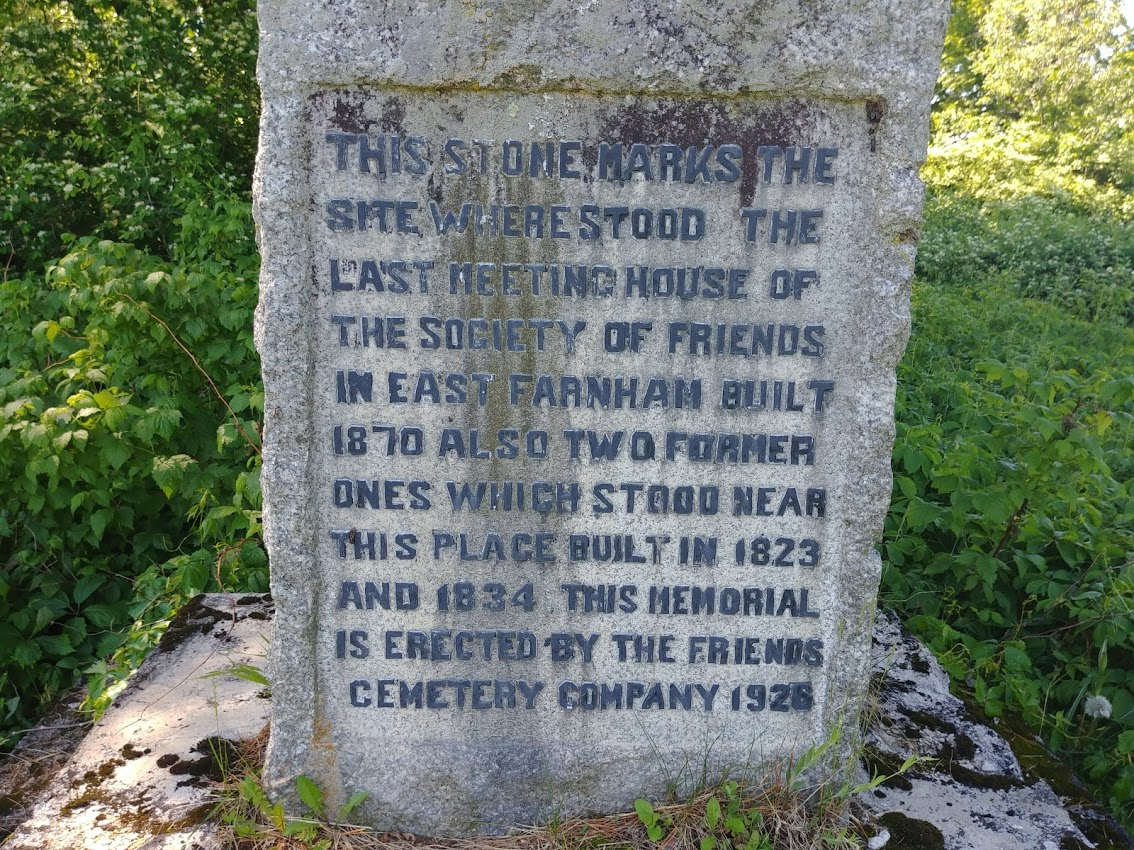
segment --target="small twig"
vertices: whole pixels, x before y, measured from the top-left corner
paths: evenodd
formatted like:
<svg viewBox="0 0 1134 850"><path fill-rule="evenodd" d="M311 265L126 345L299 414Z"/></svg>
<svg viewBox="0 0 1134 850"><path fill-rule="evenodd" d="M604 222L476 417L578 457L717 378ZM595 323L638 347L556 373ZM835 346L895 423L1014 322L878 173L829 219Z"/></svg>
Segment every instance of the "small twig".
<svg viewBox="0 0 1134 850"><path fill-rule="evenodd" d="M221 571L224 560L227 556L230 553L239 551L244 545L250 542L260 540L256 537L246 537L238 543L231 545L226 545L221 551L218 557L215 568L215 575L218 587L223 591L224 587L221 576Z"/></svg>
<svg viewBox="0 0 1134 850"><path fill-rule="evenodd" d="M214 645L203 659L197 664L183 677L178 681L170 686L167 690L145 705L134 723L140 722L147 711L172 694L214 658L222 649L223 643L219 642ZM228 631L219 636L223 639L229 636L239 621L235 600L230 598L230 604L232 615L232 620L227 626Z"/></svg>
<svg viewBox="0 0 1134 850"><path fill-rule="evenodd" d="M1029 503L1028 499L1025 498L1009 522L1003 534L993 552L991 557L996 558L1016 531L1023 515L1026 511Z"/></svg>
<svg viewBox="0 0 1134 850"><path fill-rule="evenodd" d="M207 381L214 393L231 415L239 432L257 455L261 454L260 448L252 439L243 426L238 416L206 370L188 347L184 345L169 325L129 295L125 293L118 293L119 296L131 302L157 322L166 330L177 345L184 351Z"/></svg>
<svg viewBox="0 0 1134 850"><path fill-rule="evenodd" d="M45 372L62 365L70 361L70 356L61 360L50 361L43 366L40 371Z"/></svg>
<svg viewBox="0 0 1134 850"><path fill-rule="evenodd" d="M1064 435L1067 436L1076 426L1074 417L1082 405L1082 399L1077 399L1076 403L1072 411L1064 416L1061 423Z"/></svg>
<svg viewBox="0 0 1134 850"><path fill-rule="evenodd" d="M50 724L40 725L9 733L12 735L22 735L33 732L40 731L51 731L83 727L91 725L90 721L83 721L74 723L54 725Z"/></svg>

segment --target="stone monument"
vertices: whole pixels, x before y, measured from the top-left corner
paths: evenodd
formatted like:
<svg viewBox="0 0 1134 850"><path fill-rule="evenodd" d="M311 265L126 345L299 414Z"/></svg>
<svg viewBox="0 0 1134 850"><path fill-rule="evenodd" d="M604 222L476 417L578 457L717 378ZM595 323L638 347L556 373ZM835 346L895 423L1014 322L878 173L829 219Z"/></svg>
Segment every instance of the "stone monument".
<svg viewBox="0 0 1134 850"><path fill-rule="evenodd" d="M867 672L880 562L874 549L889 501L895 366L909 333L908 288L920 219L927 116L948 11L945 1L871 0L856 4L565 2L325 3L267 0L260 6L263 113L255 199L263 266L257 335L265 376L264 522L278 612L272 656L273 714L267 778L285 796L304 773L335 803L362 789L371 795L357 816L377 826L438 835L478 834L558 815L610 810L729 771L754 770L827 739L839 724L855 723Z"/></svg>

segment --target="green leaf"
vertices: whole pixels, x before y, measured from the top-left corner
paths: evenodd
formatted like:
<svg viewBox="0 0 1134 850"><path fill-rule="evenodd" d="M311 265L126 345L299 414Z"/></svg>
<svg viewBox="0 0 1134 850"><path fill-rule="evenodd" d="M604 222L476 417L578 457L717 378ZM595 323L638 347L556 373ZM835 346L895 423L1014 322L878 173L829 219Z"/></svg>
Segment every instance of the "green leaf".
<svg viewBox="0 0 1134 850"><path fill-rule="evenodd" d="M370 796L368 791L357 791L341 806L338 815L340 821L344 820L364 802Z"/></svg>
<svg viewBox="0 0 1134 850"><path fill-rule="evenodd" d="M68 655L72 652L74 648L66 634L58 635L41 635L34 639L35 641L49 658L56 660L56 662L63 657Z"/></svg>
<svg viewBox="0 0 1134 850"><path fill-rule="evenodd" d="M88 635L87 621L80 616L73 616L67 622L64 627L71 635L70 639L72 646L76 646L82 642Z"/></svg>
<svg viewBox="0 0 1134 850"><path fill-rule="evenodd" d="M251 664L243 663L238 663L225 668L207 673L201 678L216 678L228 675L266 687L270 687L270 682L261 668Z"/></svg>
<svg viewBox="0 0 1134 850"><path fill-rule="evenodd" d="M1134 753L1134 730L1128 730L1121 733L1118 738L1117 752L1121 755L1125 755Z"/></svg>
<svg viewBox="0 0 1134 850"><path fill-rule="evenodd" d="M189 467L195 465L196 461L188 455L181 454L168 457L155 457L153 461L152 477L168 498L172 496L182 481L185 472Z"/></svg>
<svg viewBox="0 0 1134 850"><path fill-rule="evenodd" d="M109 390L104 390L94 394L92 397L101 410L105 410L112 409L120 406L123 402Z"/></svg>
<svg viewBox="0 0 1134 850"><path fill-rule="evenodd" d="M304 775L300 775L296 781L297 792L304 805L317 816L322 817L324 812L323 793L313 781Z"/></svg>
<svg viewBox="0 0 1134 850"><path fill-rule="evenodd" d="M929 526L937 522L945 514L942 509L920 498L915 497L910 499L905 516L908 526L913 530L918 530Z"/></svg>
<svg viewBox="0 0 1134 850"><path fill-rule="evenodd" d="M184 566L181 572L181 586L187 595L192 595L204 591L211 577L211 565L201 557L195 557Z"/></svg>
<svg viewBox="0 0 1134 850"><path fill-rule="evenodd" d="M91 516L89 521L95 541L101 540L107 525L114 516L114 511L109 508L103 508L94 512Z"/></svg>
<svg viewBox="0 0 1134 850"><path fill-rule="evenodd" d="M300 820L292 820L287 822L281 830L281 834L285 837L293 837L308 841L313 840L317 832L315 825L311 823Z"/></svg>
<svg viewBox="0 0 1134 850"><path fill-rule="evenodd" d="M12 653L13 660L18 664L26 668L31 667L37 663L42 656L42 650L36 642L32 641L21 641L15 648Z"/></svg>
<svg viewBox="0 0 1134 850"><path fill-rule="evenodd" d="M1032 665L1031 660L1026 652L1011 646L1006 646L1004 650L1004 656L1005 666L1010 670L1022 672L1027 672L1031 670Z"/></svg>
<svg viewBox="0 0 1134 850"><path fill-rule="evenodd" d="M97 574L89 574L80 578L76 584L72 592L72 598L77 605L81 605L96 590L105 584L107 578L103 575Z"/></svg>
<svg viewBox="0 0 1134 850"><path fill-rule="evenodd" d="M271 808L271 803L263 789L253 776L246 776L241 781L239 788L241 798L249 802L257 809L264 812Z"/></svg>
<svg viewBox="0 0 1134 850"><path fill-rule="evenodd" d="M651 804L645 798L637 798L634 803L635 810L641 822L648 826L656 821L656 814Z"/></svg>
<svg viewBox="0 0 1134 850"><path fill-rule="evenodd" d="M49 441L47 429L43 423L39 422L35 422L27 425L23 430L21 438L25 446L29 447L38 446L46 446Z"/></svg>
<svg viewBox="0 0 1134 850"><path fill-rule="evenodd" d="M706 804L706 822L710 829L715 829L720 820L721 812L720 801L714 796L709 798Z"/></svg>
<svg viewBox="0 0 1134 850"><path fill-rule="evenodd" d="M995 524L1005 523L1014 511L1014 507L1003 494L986 492L978 492L973 494L973 506L991 522Z"/></svg>
<svg viewBox="0 0 1134 850"><path fill-rule="evenodd" d="M59 613L60 604L60 600L52 598L41 601L35 610L36 615L32 633L37 634L49 624L55 621Z"/></svg>
<svg viewBox="0 0 1134 850"><path fill-rule="evenodd" d="M99 452L100 458L104 462L112 469L118 469L130 458L133 452L130 446L129 446L119 438L116 437L103 442Z"/></svg>
<svg viewBox="0 0 1134 850"><path fill-rule="evenodd" d="M79 428L71 432L72 438L72 442L75 448L79 450L83 449L87 444L89 437L89 432L85 429Z"/></svg>
<svg viewBox="0 0 1134 850"><path fill-rule="evenodd" d="M114 623L118 616L117 609L112 606L100 603L85 605L82 610L82 614L91 624L100 629L108 628Z"/></svg>
<svg viewBox="0 0 1134 850"><path fill-rule="evenodd" d="M904 497L909 498L913 498L917 493L917 488L915 482L910 478L903 476L895 476L895 485Z"/></svg>
<svg viewBox="0 0 1134 850"><path fill-rule="evenodd" d="M986 587L991 587L996 583L997 575L1004 566L999 560L994 558L989 555L981 555L976 559L972 565L981 580Z"/></svg>

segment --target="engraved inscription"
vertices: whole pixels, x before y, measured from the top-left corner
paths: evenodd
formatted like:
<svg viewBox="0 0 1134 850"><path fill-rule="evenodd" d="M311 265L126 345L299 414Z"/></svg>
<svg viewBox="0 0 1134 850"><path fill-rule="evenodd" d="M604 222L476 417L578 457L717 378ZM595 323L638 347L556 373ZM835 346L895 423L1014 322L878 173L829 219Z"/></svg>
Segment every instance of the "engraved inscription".
<svg viewBox="0 0 1134 850"><path fill-rule="evenodd" d="M845 152L845 116L814 113L789 143L762 141L741 117L721 130L707 124L698 143L614 137L593 110L548 121L546 132L502 136L454 102L440 126L409 109L398 130L343 133L333 121L337 101L374 114L389 99L412 107L409 96L327 92L317 98L311 117L313 285L317 291L319 451L327 460L319 544L333 657L328 698L363 713L386 708L396 729L410 730L422 712L512 713L572 717L604 712L671 717L685 714L782 718L814 712L832 645L826 615L839 549L829 538L836 502L836 439L826 423L844 393L830 364L855 349L840 319L846 284L828 269L831 233L845 229L855 209L846 192L859 152Z"/></svg>

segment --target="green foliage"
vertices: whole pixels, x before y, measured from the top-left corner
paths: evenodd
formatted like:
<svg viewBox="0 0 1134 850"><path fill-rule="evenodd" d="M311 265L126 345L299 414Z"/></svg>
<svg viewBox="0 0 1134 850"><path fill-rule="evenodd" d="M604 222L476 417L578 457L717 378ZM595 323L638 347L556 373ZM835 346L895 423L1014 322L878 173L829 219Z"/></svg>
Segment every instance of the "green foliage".
<svg viewBox="0 0 1134 850"><path fill-rule="evenodd" d="M264 588L267 574L264 551L252 542L218 559L218 547L259 535L258 448L234 438L235 423L178 341L193 351L203 370L215 375L244 432L254 436L262 399L250 329L256 294L257 259L252 246L248 204L231 199L209 209L198 206L181 218L182 244L169 263L122 244L85 238L41 279L10 280L0 284L0 307L10 329L23 328L0 339L0 475L7 484L0 494L0 620L10 625L0 637L0 698L5 701L7 724L28 722L38 707L31 694L47 698L69 684L74 673L124 645L123 627L136 624L128 639L140 653L152 642L151 628L191 594L222 584Z"/></svg>
<svg viewBox="0 0 1134 850"><path fill-rule="evenodd" d="M1103 758L1134 725L1134 625L1131 608L1134 573L1134 333L1125 328L1085 322L991 284L974 290L919 286L915 290L915 333L899 373L898 436L894 457L895 491L887 528L885 591L913 616L909 623L929 641L953 676L971 690L989 714L1019 713L1056 748L1078 757L1091 775L1111 789L1130 767ZM1083 696L1103 692L1114 705L1110 722L1100 725L1083 713Z"/></svg>
<svg viewBox="0 0 1134 850"><path fill-rule="evenodd" d="M705 805L705 824L707 832L700 841L700 850L772 850L773 846L764 824L764 816L757 808L745 806L736 782L730 781L721 785L720 792L724 799L723 807L719 795L711 795Z"/></svg>
<svg viewBox="0 0 1134 850"><path fill-rule="evenodd" d="M983 201L958 192L941 192L928 200L927 215L929 222L917 255L918 276L930 283L993 293L1010 292L1050 302L1082 319L1134 325L1134 225L1130 221L1085 215L1035 196L1015 200Z"/></svg>
<svg viewBox="0 0 1134 850"><path fill-rule="evenodd" d="M1134 418L1134 231L1134 50L1114 0L1053 4L1035 0L958 0L951 20L933 120L933 142L923 174L929 185L925 230L918 254L914 337L900 370L894 499L887 525L885 590L958 681L989 713L1021 715L1059 754L1069 757L1123 821L1134 823L1134 595Z"/></svg>
<svg viewBox="0 0 1134 850"><path fill-rule="evenodd" d="M648 840L663 847L698 847L702 850L771 850L776 847L807 847L846 850L863 847L860 835L849 826L846 814L848 802L860 794L873 790L893 776L876 776L865 782L855 782L861 753L857 733L848 740L845 729L836 724L826 739L779 763L762 765L760 773L746 782L726 777L696 794L686 802L657 807L645 798L634 801L636 819L645 829ZM911 755L893 775L907 772L925 760Z"/></svg>
<svg viewBox="0 0 1134 850"><path fill-rule="evenodd" d="M989 0L980 19L981 48L976 52L973 70L981 76L984 99L997 113L1009 116L1031 115L1060 134L1079 128L1092 100L1104 92L1114 68L1105 60L1118 44L1114 31L1123 24L1117 3L1100 0L1080 0L1074 3L1052 4L1043 0Z"/></svg>
<svg viewBox="0 0 1134 850"><path fill-rule="evenodd" d="M270 688L270 681L261 667L245 663L238 663L222 669L205 674L204 678L217 678L227 676L232 676L238 679L260 685L266 688Z"/></svg>
<svg viewBox="0 0 1134 850"><path fill-rule="evenodd" d="M1075 766L1123 821L1134 824L1134 379L1134 192L1134 78L1129 30L1117 24L1115 3L1105 0L1059 5L1030 0L961 0L952 19L938 92L929 162L922 172L930 187L914 292L914 334L899 374L895 485L884 550L884 592L935 651L954 678L990 715L1019 715Z"/></svg>
<svg viewBox="0 0 1134 850"><path fill-rule="evenodd" d="M301 847L313 850L325 850L338 845L334 825L345 821L369 796L367 792L356 792L339 808L336 821L327 820L324 792L309 778L301 775L296 782L296 793L311 816L304 818L288 818L282 804L272 802L254 774L250 773L239 780L235 793L227 793L220 806L221 821L229 826L236 837L278 841L278 847Z"/></svg>
<svg viewBox="0 0 1134 850"><path fill-rule="evenodd" d="M102 0L12 1L0 6L0 42L6 46L0 73L0 264L12 274L38 274L46 262L63 254L66 234L96 235L130 244L168 259L179 232L178 220L201 199L248 192L255 142L259 98L253 75L258 32L250 0L216 0L201 4L184 0L132 0L128 4Z"/></svg>
<svg viewBox="0 0 1134 850"><path fill-rule="evenodd" d="M1072 4L1053 4L1037 0L961 0L951 21L933 121L933 141L923 175L930 187L925 236L918 252L918 273L924 280L944 285L995 289L1001 283L1028 297L1046 300L1089 320L1134 323L1134 71L1134 46L1113 0L1093 0Z"/></svg>
<svg viewBox="0 0 1134 850"><path fill-rule="evenodd" d="M670 819L658 813L650 802L643 798L638 798L634 804L635 811L639 819L646 828L647 834L651 841L660 842L671 823Z"/></svg>
<svg viewBox="0 0 1134 850"><path fill-rule="evenodd" d="M268 563L258 541L260 492L256 425L263 401L250 329L256 294L257 263L248 195L259 100L253 75L257 34L251 1L218 0L202 5L175 0L15 2L0 9L6 60L0 64L0 314L0 481L0 650L0 738L34 721L40 706L89 668L92 708L103 706L160 635L169 616L190 595L219 586L265 589Z"/></svg>
<svg viewBox="0 0 1134 850"><path fill-rule="evenodd" d="M1037 193L1050 197L1068 193L1087 203L1126 201L1125 213L1131 213L1129 193L1134 190L1134 35L1123 22L1117 0L1080 0L1074 3L1051 3L1044 0L957 0L949 28L934 114L934 150L928 177L937 187L963 181L980 193L1013 191L1016 195ZM938 178L941 164L953 177L947 184ZM1091 185L1108 191L1091 193Z"/></svg>

